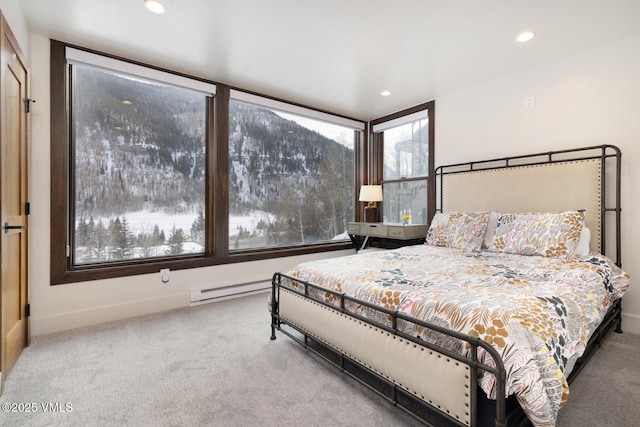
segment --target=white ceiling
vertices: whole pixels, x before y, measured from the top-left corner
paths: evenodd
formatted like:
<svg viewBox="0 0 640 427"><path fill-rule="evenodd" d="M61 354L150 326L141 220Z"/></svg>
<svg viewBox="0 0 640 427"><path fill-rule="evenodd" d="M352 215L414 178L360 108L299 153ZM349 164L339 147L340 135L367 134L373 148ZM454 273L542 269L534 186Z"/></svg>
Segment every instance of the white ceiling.
<svg viewBox="0 0 640 427"><path fill-rule="evenodd" d="M167 10L163 16L147 12L141 0L21 0L30 32L64 41L300 103L355 118L369 120L488 81L640 33L640 0L249 0L163 0ZM514 37L523 30L533 30L538 36L526 44L515 43ZM381 90L391 90L392 96L380 97Z"/></svg>

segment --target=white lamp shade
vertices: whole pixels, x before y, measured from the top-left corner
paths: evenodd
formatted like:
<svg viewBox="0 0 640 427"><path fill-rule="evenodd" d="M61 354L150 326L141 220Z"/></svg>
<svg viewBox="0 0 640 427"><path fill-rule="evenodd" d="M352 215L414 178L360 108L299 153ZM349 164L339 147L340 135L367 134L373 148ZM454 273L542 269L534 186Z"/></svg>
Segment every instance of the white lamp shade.
<svg viewBox="0 0 640 427"><path fill-rule="evenodd" d="M362 185L360 192L359 201L364 202L379 202L383 200L382 185Z"/></svg>

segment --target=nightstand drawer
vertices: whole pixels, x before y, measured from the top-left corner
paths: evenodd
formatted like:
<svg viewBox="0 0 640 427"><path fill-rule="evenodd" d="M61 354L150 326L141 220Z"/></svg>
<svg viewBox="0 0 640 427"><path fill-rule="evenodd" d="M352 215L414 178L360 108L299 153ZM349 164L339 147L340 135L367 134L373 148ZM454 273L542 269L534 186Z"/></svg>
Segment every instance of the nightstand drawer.
<svg viewBox="0 0 640 427"><path fill-rule="evenodd" d="M405 231L404 226L398 227L390 226L392 227L388 227L388 237L390 238L405 239Z"/></svg>
<svg viewBox="0 0 640 427"><path fill-rule="evenodd" d="M375 237L387 237L387 226L382 224L361 223L360 226L360 234Z"/></svg>
<svg viewBox="0 0 640 427"><path fill-rule="evenodd" d="M414 224L410 225L392 225L388 226L387 232L389 238L393 238L405 240L408 240L425 238L428 229L427 225L419 224Z"/></svg>

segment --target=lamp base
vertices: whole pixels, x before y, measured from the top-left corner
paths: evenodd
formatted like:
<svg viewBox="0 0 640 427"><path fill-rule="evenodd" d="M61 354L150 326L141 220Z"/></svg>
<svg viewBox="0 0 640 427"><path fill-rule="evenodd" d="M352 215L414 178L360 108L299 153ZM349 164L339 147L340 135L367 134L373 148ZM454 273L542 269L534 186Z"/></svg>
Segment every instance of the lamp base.
<svg viewBox="0 0 640 427"><path fill-rule="evenodd" d="M377 212L377 207L375 206L365 206L364 209L364 222L379 222Z"/></svg>

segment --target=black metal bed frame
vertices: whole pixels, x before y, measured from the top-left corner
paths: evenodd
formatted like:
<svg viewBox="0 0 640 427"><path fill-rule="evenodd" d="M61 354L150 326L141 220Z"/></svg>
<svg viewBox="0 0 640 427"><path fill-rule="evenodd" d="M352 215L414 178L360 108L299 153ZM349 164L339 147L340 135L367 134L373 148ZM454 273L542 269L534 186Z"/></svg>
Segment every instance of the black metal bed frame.
<svg viewBox="0 0 640 427"><path fill-rule="evenodd" d="M506 372L502 360L493 347L480 339L411 317L403 313L385 308L278 272L273 275L271 298L271 339L276 340L276 330L280 331L329 362L419 420L433 426L460 426L465 425L357 362L340 351L323 342L280 316L279 299L282 288L353 317L364 323L375 326L415 344L443 354L469 366L471 373L471 426L494 424L498 427L531 425L514 396L505 397ZM566 150L443 166L436 169L436 177L440 179L440 204L436 211L442 211L442 175L453 173L556 163L579 160L601 159L602 192L601 197L601 251L605 255L605 213L615 212L616 252L616 265L621 266L620 223L620 179L621 151L611 144L570 150ZM567 380L570 384L584 367L605 336L614 328L616 332L621 333L621 300L618 300L610 309L590 339L584 353L577 361ZM425 328L457 338L468 343L471 348L469 357L409 335L397 329L398 320L410 322ZM615 159L616 192L614 206L606 207L605 162L611 158ZM496 400L488 400L477 384L478 371L486 371L496 376ZM384 325L348 310L346 301L382 313L391 319L391 326ZM477 354L479 347L487 352L495 362L495 367L480 363ZM339 301L338 305L327 303L314 295L314 291L331 294ZM564 156L574 153L585 153L569 158ZM531 160L546 156L546 161ZM600 154L594 155L597 150Z"/></svg>
<svg viewBox="0 0 640 427"><path fill-rule="evenodd" d="M278 330L335 365L345 372L415 416L415 412L406 407L398 397L399 393L406 394L409 400L413 397L392 382L379 376L343 353L337 352L279 316L279 291L283 288L330 308L339 310L342 314L346 314L363 322L377 327L413 343L435 351L470 366L471 387L470 392L472 400L476 401L478 371L486 371L495 375L497 395L505 396L506 371L499 355L493 347L481 339L414 318L396 310L390 310L351 296L305 281L280 273L275 273L272 282L272 309L271 340L277 339L274 331ZM468 357L404 333L397 328L398 320L417 325L461 340L469 344L471 348ZM391 319L391 326L374 321L346 308L346 302L356 303L350 307L359 306L383 313ZM310 289L333 295L339 302L338 306L326 302L310 293ZM495 362L496 367L491 367L478 361L478 348L484 349ZM390 396L386 396L383 390L370 384L366 379L367 376L372 376L390 388ZM365 373L365 379L348 369L350 364L358 365ZM286 325L302 334L301 338L281 326ZM473 405L470 409L472 421L477 419L476 409ZM439 413L446 421L457 422L443 413ZM496 418L496 426L507 425L500 419ZM300 285L299 287L287 285L287 282ZM505 413L504 408L499 408L497 413ZM497 405L504 405L504 397ZM333 359L327 354L333 354Z"/></svg>

